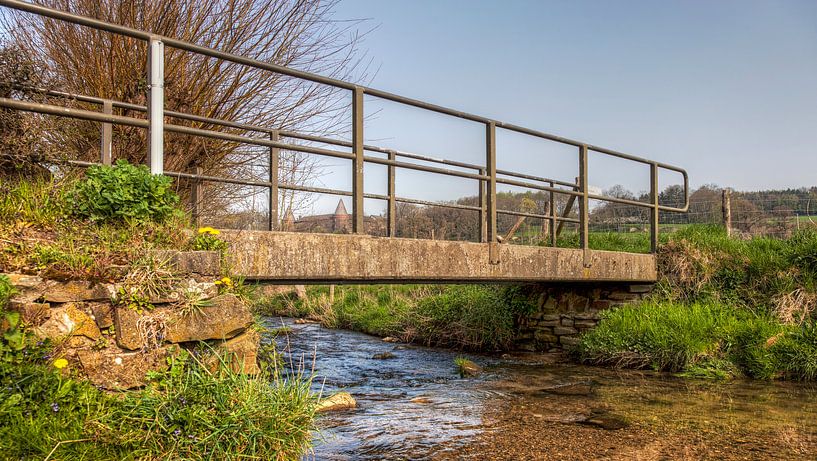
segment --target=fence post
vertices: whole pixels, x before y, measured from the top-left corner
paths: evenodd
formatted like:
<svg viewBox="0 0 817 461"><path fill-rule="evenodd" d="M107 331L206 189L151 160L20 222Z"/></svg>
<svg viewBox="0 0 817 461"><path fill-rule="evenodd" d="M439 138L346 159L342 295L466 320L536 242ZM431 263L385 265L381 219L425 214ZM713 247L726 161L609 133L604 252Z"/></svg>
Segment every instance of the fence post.
<svg viewBox="0 0 817 461"><path fill-rule="evenodd" d="M552 248L557 246L556 232L557 224L556 216L557 218L557 213L555 199L555 194L552 190L549 195L550 219L550 226L549 233L550 241ZM550 187L553 188L554 186L553 182L550 182Z"/></svg>
<svg viewBox="0 0 817 461"><path fill-rule="evenodd" d="M156 38L151 38L149 42L148 57L148 111L149 127L148 131L149 145L148 165L152 174L163 174L163 168L164 96L164 43Z"/></svg>
<svg viewBox="0 0 817 461"><path fill-rule="evenodd" d="M731 201L731 190L728 188L724 188L722 192L722 208L723 222L726 229L727 235L731 237L732 233Z"/></svg>
<svg viewBox="0 0 817 461"><path fill-rule="evenodd" d="M362 87L356 86L353 91L352 112L352 136L353 152L355 156L353 160L353 165L352 192L353 196L352 211L353 215L352 220L352 233L364 233L363 207L364 203L363 175L364 167L364 143L363 134L364 112L363 104L364 100L364 92Z"/></svg>
<svg viewBox="0 0 817 461"><path fill-rule="evenodd" d="M101 138L101 163L104 165L112 165L112 124L107 122L102 123ZM113 115L113 108L112 101L106 99L103 103L103 113L107 115Z"/></svg>
<svg viewBox="0 0 817 461"><path fill-rule="evenodd" d="M585 266L589 261L587 251L589 248L589 223L588 170L588 149L586 145L582 145L579 149L579 184L581 195L579 214L579 218L580 248L584 250L585 254Z"/></svg>
<svg viewBox="0 0 817 461"><path fill-rule="evenodd" d="M480 209L479 232L479 242L484 243L488 242L487 233L487 197L486 190L487 182L483 180L479 180L479 192L478 196ZM486 175L486 169L482 168L478 170L480 175Z"/></svg>
<svg viewBox="0 0 817 461"><path fill-rule="evenodd" d="M387 186L388 190L388 211L387 234L390 237L396 237L396 210L395 187L395 169L394 165L388 165L388 182ZM396 153L393 151L388 151L388 158L391 162L396 160Z"/></svg>
<svg viewBox="0 0 817 461"><path fill-rule="evenodd" d="M268 231L278 230L279 226L279 176L278 178L280 148L276 147L270 147L269 152L269 180L270 184L269 193L269 214ZM271 141L278 142L280 138L278 130L272 130L269 134Z"/></svg>
<svg viewBox="0 0 817 461"><path fill-rule="evenodd" d="M650 220L650 244L651 252L654 253L658 250L659 225L659 202L658 167L656 163L650 163L650 170L651 197Z"/></svg>
<svg viewBox="0 0 817 461"><path fill-rule="evenodd" d="M195 227L201 227L201 215L200 204L202 203L203 195L203 188L202 181L197 178L192 180L190 196L191 206L191 214L193 223ZM197 165L194 168L194 172L197 177L203 174L203 168Z"/></svg>
<svg viewBox="0 0 817 461"><path fill-rule="evenodd" d="M486 172L489 177L486 187L486 239L489 245L489 263L494 264L499 264L499 254L497 230L497 210L496 203L497 199L496 190L496 128L495 122L491 121L486 124Z"/></svg>

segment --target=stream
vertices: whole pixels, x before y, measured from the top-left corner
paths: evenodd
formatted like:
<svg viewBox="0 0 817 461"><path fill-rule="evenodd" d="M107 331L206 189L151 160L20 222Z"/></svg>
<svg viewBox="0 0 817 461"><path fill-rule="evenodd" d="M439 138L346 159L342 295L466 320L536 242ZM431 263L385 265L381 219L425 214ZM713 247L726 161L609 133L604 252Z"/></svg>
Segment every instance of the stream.
<svg viewBox="0 0 817 461"><path fill-rule="evenodd" d="M670 374L647 371L615 370L571 364L560 354L463 354L453 351L385 342L380 338L350 331L325 329L316 324L295 324L292 319L266 318L266 326L272 329L286 326L290 331L277 337L279 349L285 351L292 367L314 368L313 389L327 395L340 391L350 392L357 401L356 409L325 413L317 420L320 431L308 460L565 460L776 459L817 459L817 386L797 383L736 380L724 382L678 378ZM461 379L455 370L454 359L463 355L484 368L478 377ZM389 351L393 358L373 358Z"/></svg>

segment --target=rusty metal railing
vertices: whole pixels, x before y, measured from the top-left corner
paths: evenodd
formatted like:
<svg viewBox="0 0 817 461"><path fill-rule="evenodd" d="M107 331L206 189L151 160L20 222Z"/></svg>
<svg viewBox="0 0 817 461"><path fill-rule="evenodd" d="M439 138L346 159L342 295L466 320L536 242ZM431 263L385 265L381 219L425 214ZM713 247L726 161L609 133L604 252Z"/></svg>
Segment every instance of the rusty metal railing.
<svg viewBox="0 0 817 461"><path fill-rule="evenodd" d="M480 241L491 244L491 260L496 262L495 244L501 240L497 228L497 214L505 214L542 219L549 221L552 246L556 244L556 226L566 222L579 224L580 248L589 249L589 200L600 200L650 209L651 250L656 251L659 211L685 212L689 206L688 175L684 169L577 141L343 81L224 52L175 39L17 0L0 0L1 6L141 40L148 44L148 105L144 106L86 95L79 95L44 89L32 89L44 94L99 105L101 112L0 97L0 107L92 121L101 123L100 164L112 163L112 126L116 124L148 129L148 163L153 173L192 180L194 187L191 197L201 197L200 183L208 181L269 188L269 230L276 230L280 225L278 205L279 190L332 194L352 197L352 232L364 233L363 198L388 201L387 236L396 237L396 202L471 210L480 213ZM351 91L352 135L349 141L164 110L164 50L165 46ZM364 95L483 124L485 128L485 166L437 158L364 144ZM269 148L269 181L262 181L206 176L198 169L194 173L165 171L163 167L163 137L165 131L265 147ZM574 183L498 169L496 142L498 128L577 148L579 178ZM647 165L651 168L649 203L590 193L588 181L588 156L590 151ZM281 150L352 160L352 191L347 191L278 182L278 160ZM432 202L396 196L394 184L397 167L479 181L479 206L447 202ZM550 205L547 214L530 213L497 209L497 188L498 184L549 192ZM684 185L684 207L674 207L659 204L658 169L681 173ZM385 165L388 170L388 191L387 195L364 193L364 163ZM234 134L166 122L165 118L204 123L237 129L252 133L261 133L263 137ZM569 195L579 202L578 218L557 215L555 194ZM147 113L147 119L114 114L115 109L125 109ZM288 139L321 143L334 147L329 149L283 142ZM75 165L88 166L98 162L71 161ZM368 156L365 151L385 154L387 158ZM442 166L428 166L400 159L415 160ZM469 170L473 172L450 169L445 166ZM346 148L352 152L335 149Z"/></svg>

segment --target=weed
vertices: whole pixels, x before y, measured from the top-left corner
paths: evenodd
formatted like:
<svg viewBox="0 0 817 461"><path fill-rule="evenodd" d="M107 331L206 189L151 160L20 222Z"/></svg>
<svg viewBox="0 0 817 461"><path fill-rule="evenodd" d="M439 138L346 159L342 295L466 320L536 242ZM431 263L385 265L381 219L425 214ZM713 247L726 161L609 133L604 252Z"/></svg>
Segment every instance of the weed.
<svg viewBox="0 0 817 461"><path fill-rule="evenodd" d="M85 178L77 183L70 200L73 213L82 217L88 217L95 221L124 221L129 220L137 222L149 221L160 222L176 212L179 198L173 191L171 178L161 175L152 175L145 165L134 166L123 160L118 160L114 166L95 165L88 168L85 173Z"/></svg>

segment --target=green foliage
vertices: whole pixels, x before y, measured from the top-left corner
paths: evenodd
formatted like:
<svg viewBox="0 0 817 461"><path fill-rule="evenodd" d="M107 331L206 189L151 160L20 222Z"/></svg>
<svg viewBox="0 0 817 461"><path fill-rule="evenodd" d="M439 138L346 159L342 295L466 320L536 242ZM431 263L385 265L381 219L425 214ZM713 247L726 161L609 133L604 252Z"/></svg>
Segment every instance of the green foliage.
<svg viewBox="0 0 817 461"><path fill-rule="evenodd" d="M4 274L0 274L0 310L6 307L9 300L14 294L16 291L13 285L12 285L8 276Z"/></svg>
<svg viewBox="0 0 817 461"><path fill-rule="evenodd" d="M480 372L480 367L470 360L461 356L457 356L454 360L455 369L460 377L463 378L476 375Z"/></svg>
<svg viewBox="0 0 817 461"><path fill-rule="evenodd" d="M496 350L510 347L515 333L515 318L533 310L534 305L521 288L514 287L466 285L438 286L414 285L382 285L378 286L349 286L337 287L334 303L329 303L328 290L324 287L308 287L306 299L295 299L284 295L265 300L257 309L264 313L314 318L329 327L350 329L380 336L392 336L424 344L472 350Z"/></svg>
<svg viewBox="0 0 817 461"><path fill-rule="evenodd" d="M190 226L182 214L174 213L162 222L128 220L111 222L82 221L71 214L72 198L76 189L76 182L70 176L59 181L36 180L4 181L0 178L0 234L5 235L0 241L0 266L6 271L39 271L42 276L60 279L79 278L93 280L107 280L118 274L115 267L127 265L143 256L148 249L165 248L183 249L189 246L189 237L179 230Z"/></svg>
<svg viewBox="0 0 817 461"><path fill-rule="evenodd" d="M754 238L747 240L729 238L720 226L690 226L672 235L671 240L659 250L659 268L662 281L661 295L673 300L692 302L714 300L755 312L760 315L771 314L789 318L794 310L801 310L800 315L808 316L813 295L792 299L791 295L799 290L806 294L814 294L817 287L817 230L801 230L789 239Z"/></svg>
<svg viewBox="0 0 817 461"><path fill-rule="evenodd" d="M169 371L151 374L153 384L142 391L109 395L84 382L74 380L57 372L41 349L30 349L26 363L11 365L0 361L0 451L5 459L44 459L51 453L51 459L129 460L154 459L224 460L251 459L297 460L308 450L313 426L315 398L310 392L310 380L302 375L281 376L275 371L256 377L233 373L224 361L212 371L185 353L174 359Z"/></svg>
<svg viewBox="0 0 817 461"><path fill-rule="evenodd" d="M131 450L131 456L136 458L233 460L238 459L299 459L310 445L315 398L311 393L309 380L299 375L287 377L272 376L254 377L232 372L224 361L213 373L192 355L184 353L174 360L170 370L154 377L155 385L111 408L102 419L110 436Z"/></svg>
<svg viewBox="0 0 817 461"><path fill-rule="evenodd" d="M151 174L145 165L134 166L121 159L113 166L92 166L87 169L85 179L77 183L71 200L74 213L80 216L90 218L95 221L112 222L129 220L136 221L150 221L161 222L176 212L179 197L172 189L172 179L166 176Z"/></svg>
<svg viewBox="0 0 817 461"><path fill-rule="evenodd" d="M6 307L10 298L14 295L16 291L9 278L5 274L0 274L0 324L2 333L2 338L0 338L0 358L4 361L10 361L14 353L23 349L26 341L25 333L22 328L20 314L17 312L6 312Z"/></svg>
<svg viewBox="0 0 817 461"><path fill-rule="evenodd" d="M786 326L767 316L758 316L749 312L713 303L688 305L664 302L649 302L641 305L626 306L606 311L598 327L585 334L574 353L579 360L588 363L679 372L688 377L724 378L741 374L760 379L783 378L801 380L814 380L817 376L817 327L810 322L801 326Z"/></svg>

